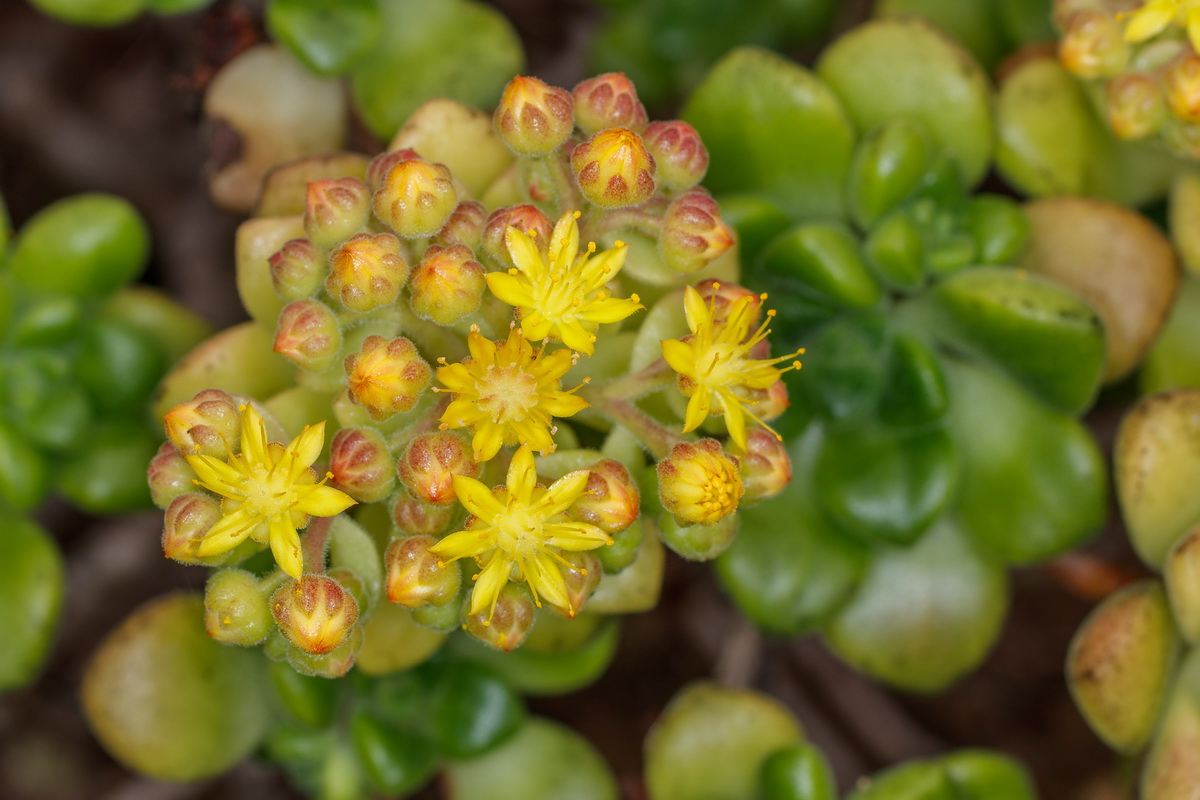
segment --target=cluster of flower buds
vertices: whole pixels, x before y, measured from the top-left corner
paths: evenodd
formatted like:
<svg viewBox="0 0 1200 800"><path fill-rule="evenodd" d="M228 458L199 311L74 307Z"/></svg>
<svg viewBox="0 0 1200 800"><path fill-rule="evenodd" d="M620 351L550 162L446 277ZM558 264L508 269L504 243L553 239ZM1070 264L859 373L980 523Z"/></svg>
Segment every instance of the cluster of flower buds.
<svg viewBox="0 0 1200 800"><path fill-rule="evenodd" d="M1146 0L1133 6L1123 0L1055 0L1054 19L1061 32L1058 57L1065 68L1079 78L1096 84L1103 92L1102 106L1109 126L1116 137L1127 140L1157 139L1175 154L1190 158L1200 157L1200 11L1184 0Z"/></svg>
<svg viewBox="0 0 1200 800"><path fill-rule="evenodd" d="M228 643L262 646L308 672L336 676L351 665L377 601L399 605L419 623L444 631L462 628L499 649L522 644L541 609L572 619L607 576L636 564L653 532L688 558L712 558L731 541L738 505L778 494L791 477L788 453L767 423L788 406L779 363L796 357L770 358L765 297L709 274L736 277L733 234L712 197L700 186L709 158L696 130L683 121L650 122L628 78L609 73L567 91L521 76L507 86L486 135L506 160L492 190L473 192L445 165L404 144L338 175L325 160L306 173L303 194L275 204L302 212L285 229L304 232L262 255L262 276L244 283L272 287L280 305L273 350L296 366L297 394L262 404L210 389L166 414L169 440L149 470L155 500L168 511L163 549L179 561L226 566L207 587L207 623L212 636ZM636 480L648 467L638 441L658 459L658 503L644 504ZM232 565L269 546L281 570L259 578ZM639 327L648 316L639 291L670 310L675 327ZM666 393L655 416L637 405L642 396ZM350 529L363 531L368 545L337 545ZM622 376L636 346L649 358ZM352 565L338 561L365 548L375 555ZM332 519L355 504L353 523ZM692 442L689 433L702 425L708 438Z"/></svg>

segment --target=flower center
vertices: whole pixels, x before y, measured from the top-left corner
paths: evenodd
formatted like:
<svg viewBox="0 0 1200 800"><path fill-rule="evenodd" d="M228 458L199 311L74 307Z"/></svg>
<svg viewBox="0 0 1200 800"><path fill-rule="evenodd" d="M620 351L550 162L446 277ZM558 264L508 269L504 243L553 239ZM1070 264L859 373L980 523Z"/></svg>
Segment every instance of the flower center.
<svg viewBox="0 0 1200 800"><path fill-rule="evenodd" d="M290 482L287 471L282 469L269 470L261 464L254 464L246 474L243 484L245 503L255 509L265 518L273 518L287 512L295 505L294 488Z"/></svg>
<svg viewBox="0 0 1200 800"><path fill-rule="evenodd" d="M699 381L710 386L725 386L740 382L740 377L742 362L741 353L744 348L740 345L720 343L711 345L697 361Z"/></svg>
<svg viewBox="0 0 1200 800"><path fill-rule="evenodd" d="M496 544L500 549L514 556L528 556L538 549L543 540L543 521L520 507L510 507L508 511L495 520Z"/></svg>
<svg viewBox="0 0 1200 800"><path fill-rule="evenodd" d="M706 513L714 517L721 517L736 509L739 498L737 492L737 483L731 475L719 470L707 470L706 479L702 487L702 494L699 503Z"/></svg>
<svg viewBox="0 0 1200 800"><path fill-rule="evenodd" d="M501 367L489 365L486 373L480 382L479 399L480 407L485 410L495 423L523 420L530 409L536 408L538 401L537 381L534 376L516 365Z"/></svg>

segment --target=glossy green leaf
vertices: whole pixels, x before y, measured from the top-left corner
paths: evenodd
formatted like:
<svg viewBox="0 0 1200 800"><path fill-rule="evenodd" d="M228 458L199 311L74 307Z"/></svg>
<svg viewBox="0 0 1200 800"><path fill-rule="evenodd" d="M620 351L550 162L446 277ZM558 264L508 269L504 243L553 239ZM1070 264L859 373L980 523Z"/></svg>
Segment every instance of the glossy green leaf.
<svg viewBox="0 0 1200 800"><path fill-rule="evenodd" d="M763 763L760 773L759 800L837 800L836 781L828 762L820 750L810 744L802 743L785 747L770 755Z"/></svg>
<svg viewBox="0 0 1200 800"><path fill-rule="evenodd" d="M0 629L5 632L6 645L0 652L0 693L19 687L31 681L40 669L49 648L62 604L64 589L64 568L60 552L52 537L35 522L11 514L0 529L0 549L5 553L0 562Z"/></svg>
<svg viewBox="0 0 1200 800"><path fill-rule="evenodd" d="M154 287L135 285L120 288L106 300L97 313L97 319L117 321L131 327L152 340L162 352L168 364L174 364L204 339L214 332L213 324L163 291Z"/></svg>
<svg viewBox="0 0 1200 800"><path fill-rule="evenodd" d="M518 696L497 674L481 665L469 662L452 662L436 665L438 676L430 700L430 722L437 747L445 756L456 759L474 757L494 748L517 731L525 715L525 710Z"/></svg>
<svg viewBox="0 0 1200 800"><path fill-rule="evenodd" d="M866 779L865 784L849 795L845 800L962 800L944 769L934 761L914 761L897 766Z"/></svg>
<svg viewBox="0 0 1200 800"><path fill-rule="evenodd" d="M1044 560L1077 545L1100 530L1107 516L1107 491L1104 458L1088 430L1076 420L1048 408L1007 379L987 368L957 361L946 362L952 401L947 423L960 449L963 472L957 513L965 532L987 551L1011 563L1028 564Z"/></svg>
<svg viewBox="0 0 1200 800"><path fill-rule="evenodd" d="M1003 30L997 25L998 7L1005 4L966 2L959 0L883 0L874 7L874 15L882 18L912 16L919 16L931 22L951 36L971 53L976 60L986 68L991 69L1009 51Z"/></svg>
<svg viewBox="0 0 1200 800"><path fill-rule="evenodd" d="M817 74L838 94L859 130L869 130L891 119L906 118L921 122L937 146L952 155L962 169L967 185L974 185L985 175L993 150L991 90L987 76L966 50L947 36L921 19L910 18L901 20L878 20L857 26L826 49L817 65Z"/></svg>
<svg viewBox="0 0 1200 800"><path fill-rule="evenodd" d="M1027 770L1017 761L999 753L983 750L969 749L955 752L942 757L939 761L963 800L1037 800L1038 796L1032 780Z"/></svg>
<svg viewBox="0 0 1200 800"><path fill-rule="evenodd" d="M950 348L966 350L1001 367L1039 397L1062 411L1074 414L1085 410L1093 401L1103 375L1105 352L1103 327L1095 310L1073 293L1048 280L1025 272L1001 268L980 268L960 272L942 281L931 295L938 322L933 332Z"/></svg>
<svg viewBox="0 0 1200 800"><path fill-rule="evenodd" d="M278 699L286 710L296 719L307 726L318 728L328 725L335 709L339 687L337 683L324 678L301 674L285 661L271 661L269 669L271 684Z"/></svg>
<svg viewBox="0 0 1200 800"><path fill-rule="evenodd" d="M471 0L443 0L433 3L416 0L379 0L382 31L373 49L356 63L350 74L351 86L358 110L375 134L387 140L422 102L434 97L446 97L479 107L494 107L507 80L522 70L524 60L519 40L508 21L497 10Z"/></svg>
<svg viewBox="0 0 1200 800"><path fill-rule="evenodd" d="M908 548L877 548L855 595L824 630L827 641L840 658L874 678L906 690L924 692L939 691L976 666L988 652L998 634L1008 605L1007 579L1003 567L980 556L952 519L944 516L922 537Z"/></svg>
<svg viewBox="0 0 1200 800"><path fill-rule="evenodd" d="M796 380L814 410L823 417L841 423L861 420L873 411L885 386L888 375L889 336L883 318L871 315L841 318L822 329L808 344L803 367Z"/></svg>
<svg viewBox="0 0 1200 800"><path fill-rule="evenodd" d="M921 125L906 119L890 119L869 133L857 146L851 166L848 181L848 201L851 218L864 230L870 229L885 215L896 207L916 188L926 169L931 153L929 137Z"/></svg>
<svg viewBox="0 0 1200 800"><path fill-rule="evenodd" d="M884 423L899 427L923 425L941 418L948 408L948 388L939 360L930 349L917 338L904 332L894 336L884 389L879 402L879 418Z"/></svg>
<svg viewBox="0 0 1200 800"><path fill-rule="evenodd" d="M150 335L130 325L118 321L98 320L85 329L81 338L75 373L100 412L124 411L140 417L149 408L151 391L167 367L163 353Z"/></svg>
<svg viewBox="0 0 1200 800"><path fill-rule="evenodd" d="M285 46L304 64L319 75L330 76L343 73L368 51L378 38L380 17L378 6L375 0L271 0L266 9L265 21L272 38Z"/></svg>
<svg viewBox="0 0 1200 800"><path fill-rule="evenodd" d="M885 218L869 232L863 246L864 258L888 286L901 291L913 291L924 283L924 262L923 243L920 231L910 215L903 210Z"/></svg>
<svg viewBox="0 0 1200 800"><path fill-rule="evenodd" d="M1020 205L1013 199L999 195L980 194L972 197L967 207L966 218L966 227L975 241L980 262L990 264L1013 264L1024 248L1030 233L1030 225Z"/></svg>
<svg viewBox="0 0 1200 800"><path fill-rule="evenodd" d="M417 789L431 778L437 766L436 754L431 744L415 732L402 729L377 718L367 711L360 709L351 717L350 734L358 760L375 788L389 796L405 795Z"/></svg>
<svg viewBox="0 0 1200 800"><path fill-rule="evenodd" d="M760 49L744 47L734 50L715 65L688 100L680 116L698 129L712 158L705 183L716 194L753 191L768 197L795 220L815 217L841 218L844 213L844 186L854 146L854 128L836 95L810 71L780 56Z"/></svg>
<svg viewBox="0 0 1200 800"><path fill-rule="evenodd" d="M774 239L763 254L756 268L759 273L780 276L788 281L789 298L795 293L820 303L838 307L869 308L878 304L882 296L881 287L864 262L857 240L850 231L839 225L827 223L808 223L799 226Z"/></svg>
<svg viewBox="0 0 1200 800"><path fill-rule="evenodd" d="M1159 336L1144 360L1139 377L1139 387L1142 394L1151 394L1181 387L1200 387L1200 277L1185 274L1180 284L1173 307Z"/></svg>
<svg viewBox="0 0 1200 800"><path fill-rule="evenodd" d="M45 457L13 426L0 419L0 506L21 511L30 511L40 503L49 489L50 471Z"/></svg>
<svg viewBox="0 0 1200 800"><path fill-rule="evenodd" d="M83 304L79 298L61 294L53 294L23 298L8 335L11 342L20 347L56 346L64 344L77 337L83 322L84 313Z"/></svg>
<svg viewBox="0 0 1200 800"><path fill-rule="evenodd" d="M130 21L143 10L144 0L32 0L31 5L45 13L73 24L106 27L116 26Z"/></svg>
<svg viewBox="0 0 1200 800"><path fill-rule="evenodd" d="M739 258L742 263L748 265L755 262L774 238L791 226L791 220L775 203L757 194L743 194L725 195L720 198L721 219L736 229Z"/></svg>
<svg viewBox="0 0 1200 800"><path fill-rule="evenodd" d="M73 504L93 514L111 514L151 508L152 504L145 476L146 466L162 444L159 436L149 432L141 421L114 419L101 421L91 432L86 449L77 452L62 465L57 475L57 488Z"/></svg>

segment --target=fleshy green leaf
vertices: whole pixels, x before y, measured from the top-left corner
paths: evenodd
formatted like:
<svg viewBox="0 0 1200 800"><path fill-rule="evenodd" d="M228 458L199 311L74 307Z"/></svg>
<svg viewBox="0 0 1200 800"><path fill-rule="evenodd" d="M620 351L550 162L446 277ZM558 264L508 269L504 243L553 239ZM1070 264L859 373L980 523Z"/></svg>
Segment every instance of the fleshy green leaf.
<svg viewBox="0 0 1200 800"><path fill-rule="evenodd" d="M368 51L379 36L380 13L375 0L272 0L267 6L265 18L268 29L274 39L284 45L302 62L317 74L331 76L343 73Z"/></svg>
<svg viewBox="0 0 1200 800"><path fill-rule="evenodd" d="M5 631L5 646L0 652L0 692L16 688L32 680L40 667L48 649L62 603L64 587L62 558L52 537L36 523L10 515L0 530L0 549L5 555L0 561L0 630Z"/></svg>

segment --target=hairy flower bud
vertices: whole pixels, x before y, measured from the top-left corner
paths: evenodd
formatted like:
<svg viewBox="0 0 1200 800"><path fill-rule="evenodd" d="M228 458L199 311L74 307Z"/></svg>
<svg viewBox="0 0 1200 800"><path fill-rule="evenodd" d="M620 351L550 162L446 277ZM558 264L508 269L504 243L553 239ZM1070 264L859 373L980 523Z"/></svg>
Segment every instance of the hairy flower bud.
<svg viewBox="0 0 1200 800"><path fill-rule="evenodd" d="M1163 93L1157 81L1146 73L1126 73L1116 77L1109 83L1106 94L1106 114L1110 129L1117 138L1134 140L1147 137L1161 128L1167 117L1167 108Z"/></svg>
<svg viewBox="0 0 1200 800"><path fill-rule="evenodd" d="M213 574L207 582L204 595L205 627L209 636L222 643L243 646L252 646L261 643L273 629L272 616L268 599L261 590L258 579L250 572L240 569L223 569Z"/></svg>
<svg viewBox="0 0 1200 800"><path fill-rule="evenodd" d="M488 217L481 236L481 247L483 258L490 269L505 271L516 267L507 248L506 234L509 227L514 227L531 236L541 252L545 253L553 231L553 225L547 216L535 206L526 204L499 208Z"/></svg>
<svg viewBox="0 0 1200 800"><path fill-rule="evenodd" d="M715 439L703 439L695 443L680 443L673 448L669 457L659 462L657 468L660 499L665 510L672 513L681 527L691 522L709 526L736 511L744 490L738 467L738 460L724 451Z"/></svg>
<svg viewBox="0 0 1200 800"><path fill-rule="evenodd" d="M387 174L393 166L402 162L414 160L420 160L420 155L414 150L406 148L390 151L379 154L368 165L366 176L368 186L372 192L378 191L383 184Z"/></svg>
<svg viewBox="0 0 1200 800"><path fill-rule="evenodd" d="M1189 53L1172 62L1166 69L1163 78L1167 103L1173 115L1185 123L1200 123L1200 54Z"/></svg>
<svg viewBox="0 0 1200 800"><path fill-rule="evenodd" d="M475 260L473 252L464 245L441 246L430 245L410 279L410 307L420 317L446 326L478 310L486 287L485 273L481 264Z"/></svg>
<svg viewBox="0 0 1200 800"><path fill-rule="evenodd" d="M399 238L389 233L374 234L357 234L337 247L329 256L330 270L326 282L326 290L347 309L363 313L394 302L408 276L409 268L401 252Z"/></svg>
<svg viewBox="0 0 1200 800"><path fill-rule="evenodd" d="M790 405L787 386L783 380L779 380L766 389L748 389L748 393L752 401L756 418L763 422L769 422L781 416ZM766 357L765 352L762 358Z"/></svg>
<svg viewBox="0 0 1200 800"><path fill-rule="evenodd" d="M623 531L636 520L640 511L640 497L636 483L622 463L613 459L603 459L590 468L586 489L567 512L574 519L594 525L610 535Z"/></svg>
<svg viewBox="0 0 1200 800"><path fill-rule="evenodd" d="M208 389L198 393L191 400L176 406L164 415L167 438L184 455L202 454L224 459L237 449L240 440L241 422L237 401L226 392L216 389Z"/></svg>
<svg viewBox="0 0 1200 800"><path fill-rule="evenodd" d="M452 481L457 476L477 478L482 469L482 464L474 460L469 443L460 435L452 431L435 431L420 434L411 440L397 461L397 473L402 483L416 498L433 505L446 506L454 504L457 500Z"/></svg>
<svg viewBox="0 0 1200 800"><path fill-rule="evenodd" d="M662 229L658 242L659 251L664 261L670 268L685 274L700 270L731 247L734 241L732 231L722 219L716 202L702 187L690 190L674 200L668 208L663 218Z"/></svg>
<svg viewBox="0 0 1200 800"><path fill-rule="evenodd" d="M738 301L749 298L749 302L741 313L746 314L746 326L751 332L757 328L761 319L762 305L767 295L757 293L739 284L712 280L703 280L693 285L696 290L711 309L714 324L720 326L725 324Z"/></svg>
<svg viewBox="0 0 1200 800"><path fill-rule="evenodd" d="M626 128L611 128L597 133L576 147L571 154L571 163L579 186L585 197L595 205L608 209L636 205L648 199L655 190L655 161L638 134Z"/></svg>
<svg viewBox="0 0 1200 800"><path fill-rule="evenodd" d="M373 199L373 206L377 218L403 238L431 236L440 230L458 204L458 198L449 169L442 164L435 164L417 159L398 162L387 171Z"/></svg>
<svg viewBox="0 0 1200 800"><path fill-rule="evenodd" d="M758 428L747 432L746 452L739 459L739 467L744 489L743 502L754 502L772 497L782 492L792 479L792 466L790 457L784 444L776 435L762 428Z"/></svg>
<svg viewBox="0 0 1200 800"><path fill-rule="evenodd" d="M493 613L486 608L465 617L463 627L470 634L487 645L502 651L509 652L523 643L535 621L536 607L530 592L524 585L508 583L500 590Z"/></svg>
<svg viewBox="0 0 1200 800"><path fill-rule="evenodd" d="M152 500L156 507L165 510L175 498L193 489L193 481L197 476L174 445L169 442L164 442L148 465L147 478Z"/></svg>
<svg viewBox="0 0 1200 800"><path fill-rule="evenodd" d="M688 123L680 121L652 122L642 134L647 149L654 158L656 166L655 179L672 189L687 189L696 185L703 179L708 167L709 155L701 140L699 133Z"/></svg>
<svg viewBox="0 0 1200 800"><path fill-rule="evenodd" d="M328 652L319 654L310 653L297 646L292 646L284 648L284 655L289 665L297 672L303 675L331 679L343 678L353 665L364 640L363 626L357 625L350 628L348 636L341 644Z"/></svg>
<svg viewBox="0 0 1200 800"><path fill-rule="evenodd" d="M400 531L407 534L435 536L445 531L455 514L455 508L451 506L437 506L426 503L404 492L399 492L396 497L391 508L393 521Z"/></svg>
<svg viewBox="0 0 1200 800"><path fill-rule="evenodd" d="M597 555L591 551L564 551L561 556L568 566L564 565L561 571L563 576L566 595L568 602L567 606L561 607L549 602L545 602L545 607L565 618L573 619L596 588L603 574L603 568Z"/></svg>
<svg viewBox="0 0 1200 800"><path fill-rule="evenodd" d="M319 655L331 652L345 641L358 616L359 611L357 602L337 581L325 575L305 574L298 579L287 582L273 594L270 603L275 622L291 643L307 653Z"/></svg>
<svg viewBox="0 0 1200 800"><path fill-rule="evenodd" d="M371 194L366 184L357 178L346 177L333 179L322 179L309 182L307 186L305 210L303 222L308 238L319 247L329 249L363 229L368 221L371 210Z"/></svg>
<svg viewBox="0 0 1200 800"><path fill-rule="evenodd" d="M431 243L443 246L464 245L473 251L479 247L483 229L488 217L488 212L481 203L474 201L463 201L458 204L444 225L433 238Z"/></svg>
<svg viewBox="0 0 1200 800"><path fill-rule="evenodd" d="M210 495L199 492L188 492L175 498L166 509L162 537L163 552L167 557L185 564L213 564L224 560L224 553L214 557L202 558L196 555L196 548L200 541L222 516L219 502Z"/></svg>
<svg viewBox="0 0 1200 800"><path fill-rule="evenodd" d="M572 92L575 103L575 122L587 136L608 128L620 127L641 133L646 127L648 116L644 107L639 100L633 83L622 73L607 73L580 82Z"/></svg>
<svg viewBox="0 0 1200 800"><path fill-rule="evenodd" d="M565 142L572 133L574 124L572 95L563 89L550 86L535 77L517 76L505 87L493 118L495 131L501 140L518 155L539 156L551 152Z"/></svg>
<svg viewBox="0 0 1200 800"><path fill-rule="evenodd" d="M1129 60L1129 46L1125 39L1120 25L1111 14L1098 10L1080 10L1070 15L1066 22L1064 33L1059 43L1059 59L1063 66L1073 74L1086 79L1110 77L1124 69Z"/></svg>
<svg viewBox="0 0 1200 800"><path fill-rule="evenodd" d="M329 469L333 476L332 483L360 502L375 502L383 499L391 493L394 485L394 462L388 451L387 444L380 432L370 428L342 428L334 436L330 444L330 462Z"/></svg>
<svg viewBox="0 0 1200 800"><path fill-rule="evenodd" d="M738 531L738 516L730 515L721 518L710 524L695 523L691 524L676 517L667 517L663 519L659 529L659 537L668 548L686 560L693 561L708 561L715 558L727 549Z"/></svg>
<svg viewBox="0 0 1200 800"><path fill-rule="evenodd" d="M296 300L283 308L278 321L273 349L305 370L319 372L333 366L342 344L341 328L332 310L321 302L310 299Z"/></svg>
<svg viewBox="0 0 1200 800"><path fill-rule="evenodd" d="M386 419L394 414L410 410L428 385L432 374L429 366L420 355L411 341L403 337L389 341L378 335L371 335L364 340L360 353L347 356L345 363L348 395L353 402L364 407L375 421Z"/></svg>
<svg viewBox="0 0 1200 800"><path fill-rule="evenodd" d="M307 239L295 239L287 242L277 251L269 257L269 266L273 284L277 294L282 298L289 301L311 297L322 287L328 270L327 262L319 248Z"/></svg>
<svg viewBox="0 0 1200 800"><path fill-rule="evenodd" d="M456 564L443 564L439 557L429 552L428 548L438 541L433 535L418 535L395 539L389 544L385 553L386 585L388 600L411 609L430 605L441 606L455 598L461 586L461 571Z"/></svg>

